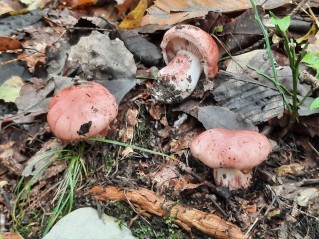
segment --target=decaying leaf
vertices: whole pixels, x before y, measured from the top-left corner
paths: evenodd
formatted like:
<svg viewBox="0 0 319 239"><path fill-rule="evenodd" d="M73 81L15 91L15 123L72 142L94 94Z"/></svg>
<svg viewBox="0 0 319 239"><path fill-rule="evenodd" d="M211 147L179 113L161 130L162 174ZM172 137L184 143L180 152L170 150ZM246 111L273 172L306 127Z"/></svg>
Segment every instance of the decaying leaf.
<svg viewBox="0 0 319 239"><path fill-rule="evenodd" d="M18 76L12 76L11 78L6 81L1 85L0 86L0 99L4 100L6 102L15 102L16 98L20 95L19 94L21 88L24 84L22 79Z"/></svg>
<svg viewBox="0 0 319 239"><path fill-rule="evenodd" d="M251 121L255 124L263 123L272 118L283 116L284 106L282 97L278 91L274 88L261 83L247 76L239 74L233 74L228 72L220 71L216 79L216 87L212 93L219 106L227 108L236 113L240 113L247 119Z"/></svg>
<svg viewBox="0 0 319 239"><path fill-rule="evenodd" d="M160 192L167 189L171 189L172 190L174 195L178 194L182 191L188 189L193 189L198 187L203 184L198 184L192 183L190 182L191 178L189 176L185 176L181 175L178 169L173 163L168 163L170 164L163 164L159 169L154 172L152 172L146 176L151 180L152 183L157 189Z"/></svg>
<svg viewBox="0 0 319 239"><path fill-rule="evenodd" d="M255 50L250 52L233 57L228 66L226 71L236 74L241 74L246 75L271 88L276 89L270 80L267 79L248 67L249 66L259 70L259 71L263 72L273 78L273 74L271 66L268 55L266 50ZM289 90L292 91L293 87L293 82L291 70L286 56L279 54L274 54L275 59L280 66L277 70L279 82ZM302 84L298 83L298 93L301 97L307 95L310 89L309 85Z"/></svg>
<svg viewBox="0 0 319 239"><path fill-rule="evenodd" d="M119 34L125 45L133 54L135 59L139 62L140 61L143 63L147 66L151 66L158 65L162 56L162 55L159 49L152 43L140 35L135 31L131 30L118 30Z"/></svg>
<svg viewBox="0 0 319 239"><path fill-rule="evenodd" d="M282 176L289 174L294 175L299 175L304 173L304 166L298 163L292 163L292 164L280 166L281 167L277 168L277 176L281 177Z"/></svg>
<svg viewBox="0 0 319 239"><path fill-rule="evenodd" d="M54 151L63 149L63 147L61 143L58 139L55 138L48 141L49 142L44 143L42 148L33 156L29 159L27 164L25 168L22 173L22 176L29 177L27 176L32 176L38 174L42 167L49 162L58 155L56 154L47 154Z"/></svg>
<svg viewBox="0 0 319 239"><path fill-rule="evenodd" d="M0 36L0 51L4 51L11 50L21 49L23 48L21 42L13 38L9 37Z"/></svg>
<svg viewBox="0 0 319 239"><path fill-rule="evenodd" d="M220 1L216 0L212 0L208 1L204 0L198 0L188 1L180 0L176 1L164 0L155 0L154 5L147 9L147 14L143 17L142 26L150 24L166 25L170 25L174 24L179 23L188 19L197 18L205 16L209 11L218 12L229 12L240 11L251 8L251 4L249 0L243 0L239 1L235 0ZM289 0L271 1L261 1L261 0L256 3L262 6L267 9L271 9L275 7L281 6L290 2Z"/></svg>
<svg viewBox="0 0 319 239"><path fill-rule="evenodd" d="M0 145L0 163L1 167L4 167L9 170L9 172L15 175L21 175L22 170L23 168L21 163L20 162L25 160L25 157L22 155L20 153L14 146L15 143L12 141L10 141Z"/></svg>
<svg viewBox="0 0 319 239"><path fill-rule="evenodd" d="M61 36L64 30L59 27L34 28L33 26L23 30L27 33L31 35L33 41L28 41L24 42L25 49L23 53L19 54L18 59L27 63L30 72L34 72L35 67L38 62L45 63L46 61L46 56L45 52L47 46L52 44L56 42Z"/></svg>
<svg viewBox="0 0 319 239"><path fill-rule="evenodd" d="M294 130L299 133L305 135L310 135L311 137L318 136L319 134L319 119L318 115L311 115L313 116L304 117L300 117L299 119L299 123L294 125Z"/></svg>
<svg viewBox="0 0 319 239"><path fill-rule="evenodd" d="M142 19L143 16L148 5L148 1L146 0L139 0L139 2L135 9L132 10L123 20L119 25L118 27L121 29L131 29L140 26Z"/></svg>
<svg viewBox="0 0 319 239"><path fill-rule="evenodd" d="M5 1L1 1L0 4L0 15L13 11L14 11L14 9L9 3Z"/></svg>
<svg viewBox="0 0 319 239"><path fill-rule="evenodd" d="M30 81L21 88L20 95L16 100L16 104L18 109L18 115L12 119L16 122L23 123L33 122L34 118L39 115L47 112L48 105L51 98L47 96L54 90L54 82L51 80L47 81L43 81L42 79L35 78L31 78Z"/></svg>
<svg viewBox="0 0 319 239"><path fill-rule="evenodd" d="M21 235L19 233L11 232L4 232L0 234L0 238L3 239L22 239ZM1 217L1 213L0 215Z"/></svg>
<svg viewBox="0 0 319 239"><path fill-rule="evenodd" d="M262 32L257 22L254 18L254 12L250 9L234 19L229 23L224 26L224 29L221 34L220 40L226 45L227 49L231 52L238 49L243 49L253 44L258 40L262 38ZM223 53L223 48L221 53Z"/></svg>
<svg viewBox="0 0 319 239"><path fill-rule="evenodd" d="M132 7L136 6L137 0L120 0L116 1L117 3L116 7L118 10L118 14L117 12L118 17L122 16L124 13L130 9L132 9Z"/></svg>
<svg viewBox="0 0 319 239"><path fill-rule="evenodd" d="M206 129L221 128L239 130L239 129L248 130L258 131L258 129L252 122L252 121L246 118L240 113L236 113L224 107L214 106L202 106L204 107L199 107L198 116L198 120L203 124Z"/></svg>
<svg viewBox="0 0 319 239"><path fill-rule="evenodd" d="M301 187L302 182L297 182L299 183L291 183L285 184L278 186L272 186L272 188L276 194L276 195L289 200L293 200L296 201L299 206L307 207L309 201L315 198L319 198L319 192L318 188L312 187Z"/></svg>
<svg viewBox="0 0 319 239"><path fill-rule="evenodd" d="M102 34L97 31L93 31L89 36L81 38L77 45L71 47L69 58L70 60L70 66L80 66L83 72L80 74L80 78L90 80L94 80L106 86L109 90L116 98L117 102L120 102L127 92L135 86L136 82L135 75L136 71L136 67L133 56L125 47L123 42L118 38L111 40L108 35Z"/></svg>
<svg viewBox="0 0 319 239"><path fill-rule="evenodd" d="M35 10L25 13L27 14L15 15L3 18L0 18L1 34L1 35L5 36L9 36L14 33L16 33L20 30L25 28L26 27L31 26L35 27L42 26L43 28L43 22L39 21L42 19L42 15L41 10Z"/></svg>
<svg viewBox="0 0 319 239"><path fill-rule="evenodd" d="M175 218L177 223L187 231L191 231L191 228L195 228L207 234L219 239L243 239L244 235L239 227L231 223L226 221L214 214L198 210L158 196L152 191L142 188L136 190L126 191L113 186L108 186L104 187L100 186L95 186L88 192L91 194L98 200L104 201L108 200L119 201L127 201L134 205L141 211L145 211L160 216L171 216Z"/></svg>

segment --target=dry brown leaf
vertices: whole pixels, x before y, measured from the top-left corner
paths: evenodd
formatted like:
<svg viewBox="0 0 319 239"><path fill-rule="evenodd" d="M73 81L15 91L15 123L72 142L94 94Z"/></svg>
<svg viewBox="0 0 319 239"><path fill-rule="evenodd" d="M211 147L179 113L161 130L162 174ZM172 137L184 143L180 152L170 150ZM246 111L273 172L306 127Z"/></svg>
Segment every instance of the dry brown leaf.
<svg viewBox="0 0 319 239"><path fill-rule="evenodd" d="M1 1L0 4L0 15L13 11L15 10L8 4L9 3L3 2Z"/></svg>
<svg viewBox="0 0 319 239"><path fill-rule="evenodd" d="M0 36L0 51L4 51L11 50L21 49L23 48L21 42L15 39L10 37Z"/></svg>
<svg viewBox="0 0 319 239"><path fill-rule="evenodd" d="M282 177L280 176L284 176L288 174L295 175L300 175L304 173L304 169L306 169L301 164L295 163L294 163L287 165L283 165L278 168L277 169L277 176Z"/></svg>
<svg viewBox="0 0 319 239"><path fill-rule="evenodd" d="M18 233L12 232L3 232L5 233L1 233L0 236L1 239L22 239L22 238Z"/></svg>
<svg viewBox="0 0 319 239"><path fill-rule="evenodd" d="M78 1L73 1L72 8L78 8L87 6L92 5L93 5L98 1L96 0L76 0Z"/></svg>
<svg viewBox="0 0 319 239"><path fill-rule="evenodd" d="M152 184L156 187L158 191L162 191L166 189L168 189L173 190L172 194L177 195L184 190L189 189L193 189L198 187L202 185L203 184L199 184L191 183L191 177L187 175L188 176L185 176L181 175L177 167L173 164L163 164L158 170L147 175L147 177L151 180Z"/></svg>
<svg viewBox="0 0 319 239"><path fill-rule="evenodd" d="M189 1L179 0L175 1L167 0L156 0L153 6L147 9L147 14L143 18L141 25L156 24L163 26L166 25L170 25L182 22L182 21L199 17L204 17L209 11L222 12L230 12L246 10L251 8L250 0L230 0L226 1L212 0L209 1L205 0L197 0ZM266 9L270 9L284 5L291 2L288 0L274 0L270 1L257 1L257 4L265 4L262 6Z"/></svg>
<svg viewBox="0 0 319 239"><path fill-rule="evenodd" d="M164 105L154 105L152 104L149 109L150 110L148 110L150 114L153 118L153 119L158 120L160 120L163 113L165 113L166 110Z"/></svg>
<svg viewBox="0 0 319 239"><path fill-rule="evenodd" d="M123 3L116 5L116 7L118 10L117 16L119 17L123 15L121 14L125 14L125 12L137 5L137 2L139 1L133 0L124 0Z"/></svg>
<svg viewBox="0 0 319 239"><path fill-rule="evenodd" d="M126 121L128 125L133 126L137 125L138 121L138 117L137 119L138 113L139 113L137 109L128 109L128 111L126 113L125 118L126 116Z"/></svg>
<svg viewBox="0 0 319 239"><path fill-rule="evenodd" d="M133 138L134 134L134 127L129 125L127 127L120 130L119 132L119 136L122 141L126 142Z"/></svg>
<svg viewBox="0 0 319 239"><path fill-rule="evenodd" d="M141 26L143 26L151 24L156 24L161 26L170 25L176 24L186 20L204 16L209 12L207 11L186 12L180 12L168 13L162 10L155 6L151 6L151 7L147 9L147 13L142 19Z"/></svg>
<svg viewBox="0 0 319 239"><path fill-rule="evenodd" d="M243 239L244 235L239 227L229 222L228 222L214 214L205 212L168 200L163 197L158 196L152 191L142 188L137 190L127 191L121 189L113 186L95 186L88 192L91 194L98 200L104 201L108 200L117 201L127 201L132 204L137 205L140 209L158 216L164 216L166 217L171 216L175 218L177 223L186 230L190 231L192 227L195 228L218 239Z"/></svg>
<svg viewBox="0 0 319 239"><path fill-rule="evenodd" d="M5 143L0 145L0 161L1 165L2 165L9 170L9 172L15 175L21 176L21 171L22 173L23 168L20 162L24 161L27 159L25 157L21 155L15 146L14 147L15 143L14 141L9 141Z"/></svg>
<svg viewBox="0 0 319 239"><path fill-rule="evenodd" d="M123 20L119 25L118 27L121 29L132 29L140 26L144 14L148 5L148 1L146 0L140 0L138 4Z"/></svg>

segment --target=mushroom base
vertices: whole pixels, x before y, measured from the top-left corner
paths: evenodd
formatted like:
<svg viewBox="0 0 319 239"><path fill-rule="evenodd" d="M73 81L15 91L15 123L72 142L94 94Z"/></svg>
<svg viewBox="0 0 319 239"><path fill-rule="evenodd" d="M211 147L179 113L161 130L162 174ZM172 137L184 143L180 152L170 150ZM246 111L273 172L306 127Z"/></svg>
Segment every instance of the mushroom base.
<svg viewBox="0 0 319 239"><path fill-rule="evenodd" d="M184 50L180 50L175 57L167 66L163 68L158 72L158 76L153 85L154 89L153 91L153 95L158 101L166 103L178 103L190 96L196 87L200 76L203 70L200 60L192 53Z"/></svg>
<svg viewBox="0 0 319 239"><path fill-rule="evenodd" d="M247 173L242 173L240 170L236 169L222 168L217 168L219 169L214 169L213 175L214 175L215 184L218 186L224 186L230 189L231 190L235 190L243 188L248 188L251 184L252 174L251 172Z"/></svg>

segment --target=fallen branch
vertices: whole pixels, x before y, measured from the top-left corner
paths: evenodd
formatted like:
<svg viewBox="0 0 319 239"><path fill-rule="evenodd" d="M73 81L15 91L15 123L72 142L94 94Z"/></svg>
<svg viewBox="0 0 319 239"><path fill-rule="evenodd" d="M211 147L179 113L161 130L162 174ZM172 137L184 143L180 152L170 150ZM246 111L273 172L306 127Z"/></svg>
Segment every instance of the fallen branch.
<svg viewBox="0 0 319 239"><path fill-rule="evenodd" d="M214 214L205 212L183 205L177 203L173 201L166 200L165 198L158 196L152 191L143 188L135 190L128 191L112 186L95 186L89 191L97 200L104 201L108 200L119 201L127 201L133 204L135 207L145 211L159 216L172 217L176 219L176 223L186 230L191 232L191 228L195 228L207 234L219 239L243 239L244 235L239 227L229 222L228 222Z"/></svg>

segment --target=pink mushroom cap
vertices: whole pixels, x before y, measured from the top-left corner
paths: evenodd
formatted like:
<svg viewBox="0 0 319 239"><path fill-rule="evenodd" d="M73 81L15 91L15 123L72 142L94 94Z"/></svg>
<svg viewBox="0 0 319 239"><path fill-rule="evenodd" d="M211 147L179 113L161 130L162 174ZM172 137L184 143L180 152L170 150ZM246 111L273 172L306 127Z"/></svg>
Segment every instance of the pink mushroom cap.
<svg viewBox="0 0 319 239"><path fill-rule="evenodd" d="M241 130L215 129L210 129L200 134L191 142L190 147L193 156L201 161L209 167L215 169L214 172L215 183L220 186L226 186L232 189L245 188L250 185L252 168L260 164L267 159L272 150L272 145L267 137L255 131Z"/></svg>
<svg viewBox="0 0 319 239"><path fill-rule="evenodd" d="M214 40L211 35L206 32L195 26L189 25L179 25L170 29L166 32L160 45L163 52L163 57L166 64L172 61L180 50L185 50L192 53L197 56L199 60L203 63L204 72L207 78L214 78L218 71L219 50Z"/></svg>
<svg viewBox="0 0 319 239"><path fill-rule="evenodd" d="M54 96L49 105L47 118L49 126L51 130L57 138L67 142L76 141L86 138L96 136L105 136L110 128L110 123L116 118L118 111L118 107L114 96L101 84L93 82L83 83L84 84L70 86L63 89Z"/></svg>
<svg viewBox="0 0 319 239"><path fill-rule="evenodd" d="M211 35L197 27L190 25L178 25L168 30L164 35L161 45L164 60L167 66L161 69L158 73L157 79L154 82L153 96L159 101L167 103L175 103L180 102L192 94L196 87L202 73L203 71L205 74L207 79L213 79L216 75L218 71L218 67L219 51L217 46Z"/></svg>

